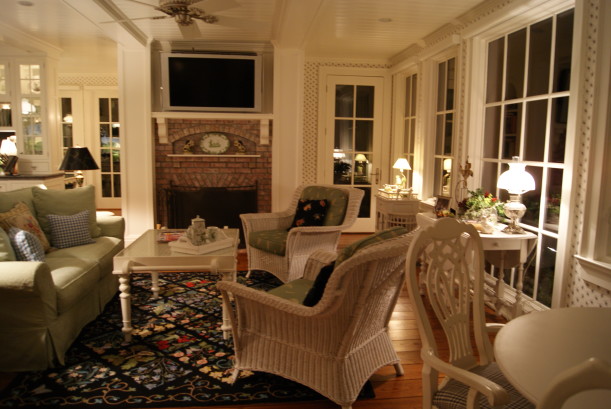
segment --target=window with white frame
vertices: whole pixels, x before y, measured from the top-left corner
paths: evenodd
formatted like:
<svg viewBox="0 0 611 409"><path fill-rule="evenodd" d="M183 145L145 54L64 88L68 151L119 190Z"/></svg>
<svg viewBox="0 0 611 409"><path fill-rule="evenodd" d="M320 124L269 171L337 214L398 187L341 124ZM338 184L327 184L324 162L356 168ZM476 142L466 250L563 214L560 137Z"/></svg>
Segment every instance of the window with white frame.
<svg viewBox="0 0 611 409"><path fill-rule="evenodd" d="M413 167L414 165L414 152L416 128L416 106L417 98L418 78L417 74L409 75L405 80L405 108L403 114L404 129L403 138L403 156L407 159L409 164ZM407 170L406 173L408 186L413 186L413 174L412 170Z"/></svg>
<svg viewBox="0 0 611 409"><path fill-rule="evenodd" d="M524 294L545 305L551 306L559 233L559 216L562 186L565 167L565 150L571 67L573 26L573 10L568 10L532 24L488 43L482 183L484 190L497 193L502 200L507 200L507 191L498 191L496 185L498 175L506 170L513 156L517 156L527 164L526 170L535 177L536 189L523 195L523 201L528 210L521 221L522 226L538 235L538 246L527 268L524 279Z"/></svg>
<svg viewBox="0 0 611 409"><path fill-rule="evenodd" d="M434 163L434 179L433 190L436 195L447 196L451 196L451 182L450 178L451 174L453 154L453 139L455 112L455 58L451 58L437 64L437 92L435 116L435 140Z"/></svg>

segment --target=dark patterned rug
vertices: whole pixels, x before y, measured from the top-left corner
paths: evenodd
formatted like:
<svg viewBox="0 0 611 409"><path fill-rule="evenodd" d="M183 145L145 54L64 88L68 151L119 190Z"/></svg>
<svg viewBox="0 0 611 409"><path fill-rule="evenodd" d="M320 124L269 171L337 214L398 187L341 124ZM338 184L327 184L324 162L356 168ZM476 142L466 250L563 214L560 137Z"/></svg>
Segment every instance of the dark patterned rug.
<svg viewBox="0 0 611 409"><path fill-rule="evenodd" d="M214 284L216 278L206 273L182 273L178 274L160 274L160 298L151 299L150 278L144 274L135 276L132 282L132 317L134 328L133 341L127 345L123 340L120 305L117 295L107 306L105 310L96 320L85 327L67 354L65 366L44 371L19 374L7 388L0 393L0 407L41 407L100 408L114 406L125 408L150 408L192 406L207 406L326 399L307 387L271 374L243 371L235 384L231 384L233 346L231 340L224 340L221 328L221 297ZM241 272L237 280L250 286L264 290L277 286L280 282L266 272L254 272L248 280ZM363 398L373 397L373 390L369 382L361 393Z"/></svg>

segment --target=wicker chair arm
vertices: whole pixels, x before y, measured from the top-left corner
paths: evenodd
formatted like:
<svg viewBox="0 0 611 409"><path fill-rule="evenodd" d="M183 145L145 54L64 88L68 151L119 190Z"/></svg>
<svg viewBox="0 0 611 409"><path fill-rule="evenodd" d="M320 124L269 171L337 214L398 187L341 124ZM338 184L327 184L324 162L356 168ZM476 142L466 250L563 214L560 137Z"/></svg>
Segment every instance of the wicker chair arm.
<svg viewBox="0 0 611 409"><path fill-rule="evenodd" d="M447 376L465 384L471 388L470 394L475 391L480 394L484 395L492 407L508 404L510 400L507 392L503 387L488 379L475 373L469 371L455 366L440 359L431 352L423 350L421 356L424 362L436 370L447 375Z"/></svg>
<svg viewBox="0 0 611 409"><path fill-rule="evenodd" d="M294 213L287 211L282 212L266 213L256 213L240 214L243 223L249 232L268 230L285 229L289 229L294 217Z"/></svg>

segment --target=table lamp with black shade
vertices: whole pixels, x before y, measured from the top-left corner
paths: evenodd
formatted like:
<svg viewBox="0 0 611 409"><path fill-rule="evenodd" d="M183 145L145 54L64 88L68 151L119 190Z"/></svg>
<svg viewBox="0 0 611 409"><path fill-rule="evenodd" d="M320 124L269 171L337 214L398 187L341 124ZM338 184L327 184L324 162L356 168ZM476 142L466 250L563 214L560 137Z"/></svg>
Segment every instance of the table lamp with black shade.
<svg viewBox="0 0 611 409"><path fill-rule="evenodd" d="M87 147L77 147L69 147L66 152L63 160L59 168L61 170L74 172L78 188L83 186L84 177L82 171L85 170L95 170L100 169L89 151Z"/></svg>

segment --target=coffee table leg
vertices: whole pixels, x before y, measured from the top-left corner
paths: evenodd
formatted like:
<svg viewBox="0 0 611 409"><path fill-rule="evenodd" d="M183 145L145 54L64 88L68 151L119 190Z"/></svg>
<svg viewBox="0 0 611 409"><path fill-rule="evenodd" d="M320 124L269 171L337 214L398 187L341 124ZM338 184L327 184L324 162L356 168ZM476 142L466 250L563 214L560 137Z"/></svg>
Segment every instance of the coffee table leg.
<svg viewBox="0 0 611 409"><path fill-rule="evenodd" d="M126 342L131 342L133 329L131 322L131 303L130 284L131 262L128 262L123 266L122 273L119 277L120 302L121 306L123 324L122 331Z"/></svg>
<svg viewBox="0 0 611 409"><path fill-rule="evenodd" d="M229 339L230 333L232 328L231 325L231 321L229 316L229 312L224 301L222 304L222 322L221 329L223 332L223 337L225 340ZM224 271L220 273L221 277L219 278L223 281L235 280L236 273L229 271ZM212 261L211 269L213 273L219 274L216 260Z"/></svg>
<svg viewBox="0 0 611 409"><path fill-rule="evenodd" d="M151 282L152 284L151 289L153 293L153 298L155 299L159 297L159 288L160 290L159 283L159 273L156 271L151 271Z"/></svg>

